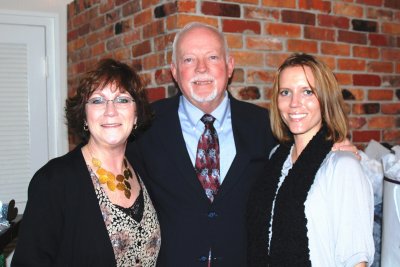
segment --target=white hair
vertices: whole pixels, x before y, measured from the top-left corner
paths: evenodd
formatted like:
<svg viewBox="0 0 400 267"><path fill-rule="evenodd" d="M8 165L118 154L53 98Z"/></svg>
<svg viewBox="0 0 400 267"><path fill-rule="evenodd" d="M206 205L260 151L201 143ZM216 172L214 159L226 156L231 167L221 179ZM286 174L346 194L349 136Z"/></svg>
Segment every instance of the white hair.
<svg viewBox="0 0 400 267"><path fill-rule="evenodd" d="M187 24L175 35L175 36L172 47L172 63L176 65L177 57L177 45L184 34L195 28L205 28L210 30L217 34L220 38L222 42L225 52L225 56L226 62L228 62L229 54L227 42L225 37L224 34L214 27L210 25L204 23L196 22L192 22Z"/></svg>

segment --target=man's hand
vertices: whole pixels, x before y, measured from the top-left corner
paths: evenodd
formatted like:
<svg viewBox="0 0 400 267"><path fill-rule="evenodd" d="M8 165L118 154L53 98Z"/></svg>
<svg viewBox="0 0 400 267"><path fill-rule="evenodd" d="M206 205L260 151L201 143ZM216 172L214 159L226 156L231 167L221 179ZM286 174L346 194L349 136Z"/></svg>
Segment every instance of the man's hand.
<svg viewBox="0 0 400 267"><path fill-rule="evenodd" d="M351 143L349 139L346 138L344 141L335 143L332 148L332 151L347 151L351 152L356 156L358 160L361 160L361 156L359 155L357 147L352 143Z"/></svg>

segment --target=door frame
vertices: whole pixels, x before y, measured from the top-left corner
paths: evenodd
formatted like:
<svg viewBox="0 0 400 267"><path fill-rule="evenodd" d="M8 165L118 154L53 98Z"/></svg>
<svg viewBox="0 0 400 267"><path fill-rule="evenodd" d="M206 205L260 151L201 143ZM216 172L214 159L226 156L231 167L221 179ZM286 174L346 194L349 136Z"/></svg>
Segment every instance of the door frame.
<svg viewBox="0 0 400 267"><path fill-rule="evenodd" d="M59 15L55 13L47 13L29 12L10 10L0 10L0 23L5 24L42 26L45 30L46 40L46 71L47 75L46 84L47 101L48 145L48 150L49 159L65 154L68 150L68 134L64 116L65 100L67 96L66 90L60 90L67 87L61 85L60 61L60 50Z"/></svg>

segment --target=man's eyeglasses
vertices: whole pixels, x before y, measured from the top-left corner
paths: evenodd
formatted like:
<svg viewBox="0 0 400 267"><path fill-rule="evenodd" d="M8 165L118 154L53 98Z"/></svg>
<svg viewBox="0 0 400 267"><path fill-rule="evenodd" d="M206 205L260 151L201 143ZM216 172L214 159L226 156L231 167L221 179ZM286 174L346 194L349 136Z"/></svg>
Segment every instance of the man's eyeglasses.
<svg viewBox="0 0 400 267"><path fill-rule="evenodd" d="M91 107L98 109L105 109L108 102L112 102L116 108L118 108L122 109L127 108L131 106L131 104L135 102L131 97L123 96L118 96L112 100L108 100L102 97L94 97L90 99L86 102Z"/></svg>

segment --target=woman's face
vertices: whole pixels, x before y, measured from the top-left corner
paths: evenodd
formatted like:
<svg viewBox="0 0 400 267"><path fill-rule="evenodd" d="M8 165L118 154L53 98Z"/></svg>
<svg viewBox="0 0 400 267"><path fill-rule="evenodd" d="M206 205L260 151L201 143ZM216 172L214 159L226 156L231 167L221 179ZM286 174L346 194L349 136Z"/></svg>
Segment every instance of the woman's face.
<svg viewBox="0 0 400 267"><path fill-rule="evenodd" d="M134 101L126 104L116 104L111 101L107 101L103 104L99 104L97 100L94 104L86 103L86 118L90 134L89 141L94 145L102 147L110 147L125 146L127 138L128 138L137 119L136 114L136 105ZM100 97L106 100L114 100L115 98L119 97L122 101L127 98L132 99L132 96L127 92L122 93L112 84L110 84L93 92L88 101L94 100Z"/></svg>
<svg viewBox="0 0 400 267"><path fill-rule="evenodd" d="M315 82L314 77L310 68L304 65L304 69L300 66L299 66L285 68L280 74L280 85L278 99L278 107L281 117L293 135L295 140L301 140L307 142L318 132L322 124L322 119L319 101L310 86L315 87Z"/></svg>

